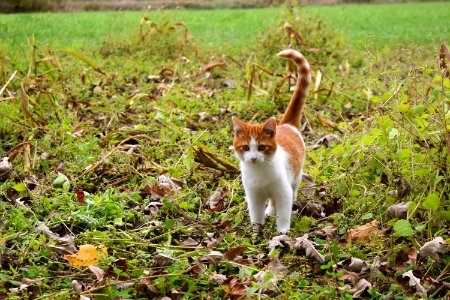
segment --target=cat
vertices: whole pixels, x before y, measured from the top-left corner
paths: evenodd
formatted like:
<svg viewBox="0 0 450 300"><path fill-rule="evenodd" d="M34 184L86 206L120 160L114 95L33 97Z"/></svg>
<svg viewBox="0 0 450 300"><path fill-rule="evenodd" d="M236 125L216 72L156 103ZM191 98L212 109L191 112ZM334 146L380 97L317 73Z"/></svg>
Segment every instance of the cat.
<svg viewBox="0 0 450 300"><path fill-rule="evenodd" d="M252 124L244 122L234 117L232 119L234 139L233 146L235 153L240 162L241 174L251 221L255 229L264 225L266 215L277 215L277 230L284 235L290 230L292 207L293 202L296 198L299 185L301 181L305 152L305 145L299 129L301 118L302 109L306 100L308 88L311 78L309 63L301 53L292 49L279 52L277 56L290 59L296 63L298 70L298 75L296 85L288 106L278 125L274 117L261 124Z"/></svg>

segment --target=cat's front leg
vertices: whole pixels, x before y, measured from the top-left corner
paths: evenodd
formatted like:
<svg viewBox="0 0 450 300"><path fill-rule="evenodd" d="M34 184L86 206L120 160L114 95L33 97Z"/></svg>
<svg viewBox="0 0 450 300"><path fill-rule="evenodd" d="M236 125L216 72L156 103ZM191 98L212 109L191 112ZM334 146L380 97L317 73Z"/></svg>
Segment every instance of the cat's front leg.
<svg viewBox="0 0 450 300"><path fill-rule="evenodd" d="M265 221L265 213L264 215L265 207L265 199L254 190L250 189L246 189L246 196L249 213L251 221L252 222L250 223L263 225Z"/></svg>
<svg viewBox="0 0 450 300"><path fill-rule="evenodd" d="M291 216L292 212L293 196L293 190L288 186L279 189L274 196L275 200L275 204L277 215L277 230L283 234L287 233L290 229Z"/></svg>

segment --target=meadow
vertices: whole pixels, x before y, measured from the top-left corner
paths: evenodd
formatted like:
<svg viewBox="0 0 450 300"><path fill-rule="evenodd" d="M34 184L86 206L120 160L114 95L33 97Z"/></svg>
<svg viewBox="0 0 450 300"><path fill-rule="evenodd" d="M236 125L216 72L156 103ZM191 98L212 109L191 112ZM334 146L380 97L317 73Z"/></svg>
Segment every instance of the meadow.
<svg viewBox="0 0 450 300"><path fill-rule="evenodd" d="M172 299L273 299L337 299L359 297L404 299L449 297L450 282L449 225L450 215L450 84L448 68L450 57L440 43L450 43L450 6L449 2L376 5L348 5L324 7L274 8L245 10L110 12L0 15L0 297L11 299L109 299L146 299L166 296ZM274 218L269 218L261 235L251 230L237 162L230 147L232 140L231 117L260 122L283 113L291 94L295 71L274 55L290 45L304 53L313 68L312 82L302 124L307 150L304 179L294 209L292 228L288 235L277 235Z"/></svg>

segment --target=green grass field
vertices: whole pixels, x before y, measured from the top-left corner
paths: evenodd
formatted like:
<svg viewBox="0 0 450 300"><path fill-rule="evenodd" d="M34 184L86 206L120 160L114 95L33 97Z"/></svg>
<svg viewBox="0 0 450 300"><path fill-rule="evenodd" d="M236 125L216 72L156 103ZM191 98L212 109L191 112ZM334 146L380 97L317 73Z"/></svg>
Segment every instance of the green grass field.
<svg viewBox="0 0 450 300"><path fill-rule="evenodd" d="M323 6L307 7L298 10L307 15L316 15L323 19L328 26L338 32L342 32L347 38L348 43L358 46L365 45L369 42L376 47L392 46L415 43L424 45L435 44L445 40L450 40L450 3L445 2L437 3L420 3L398 4ZM65 47L77 49L99 48L104 40L113 40L118 37L122 37L137 33L142 12L88 12L75 14L64 13L0 15L0 35L3 48L22 53L28 48L27 39L34 33L39 44L50 43L54 48ZM153 21L172 20L183 21L187 25L195 39L210 47L220 47L232 53L247 47L251 47L257 36L280 22L283 11L282 7L250 10L160 11L144 13Z"/></svg>
<svg viewBox="0 0 450 300"><path fill-rule="evenodd" d="M139 33L140 12L120 12L61 14L0 15L0 299L163 299L298 299L448 299L450 295L450 232L450 77L436 61L441 41L449 42L449 3L412 4L309 7L290 13L285 9L147 12L146 16L159 25L146 25L143 34ZM306 143L305 174L294 208L289 236L278 235L275 218L270 216L261 232L252 231L237 160L232 150L232 117L261 124L271 117L281 118L291 96L294 68L274 54L290 45L302 52L310 63L312 79L300 129ZM284 22L290 22L293 32L301 32L306 42L287 41ZM193 38L186 37L182 28L172 28L180 20L186 23ZM35 43L27 43L34 31Z"/></svg>

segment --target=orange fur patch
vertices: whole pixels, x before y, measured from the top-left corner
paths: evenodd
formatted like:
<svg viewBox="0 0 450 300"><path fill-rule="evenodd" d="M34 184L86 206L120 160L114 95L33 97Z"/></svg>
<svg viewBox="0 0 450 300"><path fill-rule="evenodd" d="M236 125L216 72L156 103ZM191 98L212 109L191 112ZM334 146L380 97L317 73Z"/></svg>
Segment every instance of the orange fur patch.
<svg viewBox="0 0 450 300"><path fill-rule="evenodd" d="M305 146L303 141L300 137L298 132L294 129L287 125L281 125L277 127L277 133L276 137L278 145L279 145L288 153L289 157L290 164L294 173L296 177L296 179L303 167L304 158L305 154Z"/></svg>

